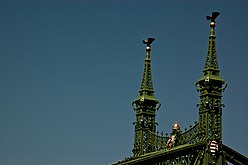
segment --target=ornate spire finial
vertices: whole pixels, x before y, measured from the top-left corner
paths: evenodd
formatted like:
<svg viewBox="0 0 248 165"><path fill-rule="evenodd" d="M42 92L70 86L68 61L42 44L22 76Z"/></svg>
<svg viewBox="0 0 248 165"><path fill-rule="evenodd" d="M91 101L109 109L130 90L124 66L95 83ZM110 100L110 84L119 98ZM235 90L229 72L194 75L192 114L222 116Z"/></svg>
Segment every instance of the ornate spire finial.
<svg viewBox="0 0 248 165"><path fill-rule="evenodd" d="M218 140L222 140L222 108L223 106L221 98L222 98L222 93L227 86L225 82L220 75L220 71L218 66L218 62L216 50L215 33L214 29L216 25L215 21L217 17L221 13L217 12L213 12L211 16L206 16L207 20L211 20L210 25L210 33L209 38L208 49L206 57L205 67L204 68L202 77L197 81L196 86L197 84L197 89L200 93L199 115L198 121L199 125L198 129L203 132L201 136L202 136L208 140L214 139Z"/></svg>
<svg viewBox="0 0 248 165"><path fill-rule="evenodd" d="M211 26L215 26L215 19L221 14L218 12L212 12L212 16L206 16L207 20L211 20L210 25Z"/></svg>
<svg viewBox="0 0 248 165"><path fill-rule="evenodd" d="M134 146L133 151L134 157L141 156L141 155L155 151L157 149L148 141L154 141L153 137L156 133L156 112L160 107L161 105L157 99L155 98L154 93L152 80L151 63L150 55L152 42L156 39L152 38L148 38L147 40L143 40L143 43L146 44L146 56L144 65L144 69L142 79L139 95L134 101L132 104L133 107L136 112L136 116L135 129L135 135Z"/></svg>
<svg viewBox="0 0 248 165"><path fill-rule="evenodd" d="M150 57L151 47L152 42L155 41L155 38L148 38L147 40L143 40L143 43L146 44L146 53L145 64L144 71L143 75L142 80L140 91L153 91L152 77L151 68L151 61Z"/></svg>
<svg viewBox="0 0 248 165"><path fill-rule="evenodd" d="M203 71L204 73L211 70L218 74L219 71L218 62L216 50L215 38L215 33L214 29L216 25L215 19L216 21L217 16L221 15L220 14L219 12L212 12L212 16L206 16L207 20L211 20L210 25L210 31L209 40L208 49L204 71Z"/></svg>
<svg viewBox="0 0 248 165"><path fill-rule="evenodd" d="M155 41L155 38L148 38L147 40L143 40L143 43L146 44L146 59L150 59L150 55L151 47L152 42Z"/></svg>
<svg viewBox="0 0 248 165"><path fill-rule="evenodd" d="M143 43L147 45L147 47L145 48L150 49L151 45L152 42L155 41L155 38L148 38L147 40L143 40Z"/></svg>

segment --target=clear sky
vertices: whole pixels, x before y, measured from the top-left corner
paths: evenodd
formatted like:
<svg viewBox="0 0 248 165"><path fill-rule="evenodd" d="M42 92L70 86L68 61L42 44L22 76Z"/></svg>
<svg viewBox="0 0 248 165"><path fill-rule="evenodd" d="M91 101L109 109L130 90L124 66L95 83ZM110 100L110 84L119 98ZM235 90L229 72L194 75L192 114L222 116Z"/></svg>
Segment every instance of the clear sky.
<svg viewBox="0 0 248 165"><path fill-rule="evenodd" d="M196 121L198 113L196 105L199 101L199 95L195 88L194 83L200 78L204 65L207 49L209 30L209 22L205 19L205 15L210 15L212 11L220 11L221 15L217 19L216 34L217 50L221 75L228 83L228 87L223 94L223 102L226 106L223 110L223 143L243 154L248 156L248 111L247 106L248 62L248 4L246 0L226 1L190 1L146 0L73 1L65 0L61 1L51 0L30 1L0 0L0 165L103 165L120 160L132 155L133 138L135 114L131 106L132 101L138 96L145 56L145 47L141 42L148 37L155 37L156 41L152 44L152 62L153 82L156 96L163 105L157 113L158 131L170 132L174 121L178 121L183 129Z"/></svg>

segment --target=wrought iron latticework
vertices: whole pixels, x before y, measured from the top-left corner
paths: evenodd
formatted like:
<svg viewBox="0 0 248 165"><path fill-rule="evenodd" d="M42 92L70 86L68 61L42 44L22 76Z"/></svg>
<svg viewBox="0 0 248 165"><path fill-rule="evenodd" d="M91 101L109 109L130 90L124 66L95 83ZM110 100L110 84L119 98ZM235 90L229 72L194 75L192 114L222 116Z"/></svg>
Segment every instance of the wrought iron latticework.
<svg viewBox="0 0 248 165"><path fill-rule="evenodd" d="M200 94L200 103L197 105L199 109L198 121L194 125L182 132L178 123L174 123L172 127L172 132L169 134L158 133L156 130L156 119L155 121L156 111L159 109L160 105L159 101L155 98L152 81L151 64L150 54L151 50L151 44L155 39L151 38L143 41L146 46L146 54L144 72L138 98L132 104L136 114L134 139L133 156L113 164L114 165L177 165L181 164L190 165L227 165L229 163L240 165L248 164L248 158L242 155L223 144L222 143L222 110L223 106L222 101L222 92L226 89L227 85L220 75L220 70L218 65L218 61L216 49L216 39L215 35L216 19L220 14L219 12L213 12L211 16L207 16L207 20L210 20L210 30L207 54L202 76L196 83L197 90Z"/></svg>

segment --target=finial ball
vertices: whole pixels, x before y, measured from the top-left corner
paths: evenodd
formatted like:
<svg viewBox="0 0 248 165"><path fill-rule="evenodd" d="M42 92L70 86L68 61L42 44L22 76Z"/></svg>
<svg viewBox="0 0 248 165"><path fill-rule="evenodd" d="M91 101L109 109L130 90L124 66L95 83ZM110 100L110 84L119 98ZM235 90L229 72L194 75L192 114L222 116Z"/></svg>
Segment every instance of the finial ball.
<svg viewBox="0 0 248 165"><path fill-rule="evenodd" d="M215 26L215 22L211 22L210 25L211 26Z"/></svg>
<svg viewBox="0 0 248 165"><path fill-rule="evenodd" d="M176 121L172 126L172 130L179 131L180 130L180 126Z"/></svg>

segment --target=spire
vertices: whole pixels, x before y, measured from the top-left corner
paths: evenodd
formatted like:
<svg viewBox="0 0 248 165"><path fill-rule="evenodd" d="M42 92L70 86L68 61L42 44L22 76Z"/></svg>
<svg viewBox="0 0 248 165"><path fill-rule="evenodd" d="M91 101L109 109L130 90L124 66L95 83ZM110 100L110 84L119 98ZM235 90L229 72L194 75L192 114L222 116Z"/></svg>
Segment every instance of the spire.
<svg viewBox="0 0 248 165"><path fill-rule="evenodd" d="M214 78L215 79L221 79L220 75L219 74L220 70L219 70L217 54L216 49L216 44L215 37L216 39L215 32L215 28L216 24L215 19L221 14L218 12L214 12L213 11L212 16L206 16L207 20L210 20L210 32L209 36L208 49L206 58L205 65L203 72L204 76L203 75L204 79Z"/></svg>
<svg viewBox="0 0 248 165"><path fill-rule="evenodd" d="M198 125L199 139L203 139L210 145L206 149L204 154L202 154L203 164L222 164L225 160L221 152L218 151L219 146L222 146L222 110L223 106L222 101L222 93L228 85L225 82L221 77L219 73L220 71L218 65L215 40L215 29L214 29L216 25L215 20L220 13L218 12L213 12L211 16L206 16L207 20L211 20L210 25L210 31L208 48L207 55L202 77L196 82L198 92L200 93L200 102L198 105L199 110L198 119Z"/></svg>
<svg viewBox="0 0 248 165"><path fill-rule="evenodd" d="M147 40L143 40L143 43L146 44L146 55L144 67L144 71L143 73L141 85L139 93L140 93L140 96L136 99L139 100L152 100L157 101L157 100L154 96L153 84L152 79L151 62L150 54L151 50L151 45L154 40L155 42L155 38L148 38Z"/></svg>
<svg viewBox="0 0 248 165"><path fill-rule="evenodd" d="M207 16L207 19L211 19L210 28L209 42L208 46L208 50L206 60L205 66L204 70L210 70L208 69L217 70L219 69L218 67L218 63L216 50L215 35L215 29L214 29L216 25L215 20L211 18L208 18L211 16ZM219 13L218 14L219 16Z"/></svg>
<svg viewBox="0 0 248 165"><path fill-rule="evenodd" d="M221 100L222 96L222 92L226 89L227 85L220 75L220 71L218 66L218 62L216 50L215 37L215 29L216 24L215 20L220 13L218 12L213 12L211 16L207 16L207 20L211 20L210 25L210 31L208 49L204 68L202 77L197 81L196 86L197 84L197 89L200 93L200 104L198 105L199 109L199 129L204 132L204 136L209 140L213 139L221 141L222 137L222 109L223 105Z"/></svg>
<svg viewBox="0 0 248 165"><path fill-rule="evenodd" d="M133 101L132 105L136 113L135 129L134 142L133 153L135 157L143 155L143 154L155 151L155 147L150 144L149 141L152 141L152 134L156 134L156 119L155 121L156 114L156 110L160 109L160 105L159 101L155 98L154 93L152 80L151 63L150 55L151 49L151 43L156 39L152 38L148 38L147 40L143 40L143 43L146 44L146 54L144 70L140 89L139 94L139 96Z"/></svg>
<svg viewBox="0 0 248 165"><path fill-rule="evenodd" d="M147 91L153 92L152 74L151 71L151 61L150 57L151 47L151 43L156 39L152 38L148 38L148 40L143 40L143 43L146 44L146 52L145 65L143 74L142 81L140 89L140 92Z"/></svg>

